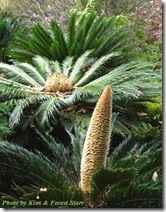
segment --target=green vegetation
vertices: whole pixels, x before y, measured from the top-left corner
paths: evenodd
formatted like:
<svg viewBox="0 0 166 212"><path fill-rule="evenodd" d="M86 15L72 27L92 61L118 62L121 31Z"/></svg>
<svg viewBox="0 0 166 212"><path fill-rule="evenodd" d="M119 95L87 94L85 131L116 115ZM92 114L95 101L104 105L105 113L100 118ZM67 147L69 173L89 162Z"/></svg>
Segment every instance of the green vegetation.
<svg viewBox="0 0 166 212"><path fill-rule="evenodd" d="M161 19L161 4L157 1L134 1L129 0L107 1L87 0L69 1L63 0L61 5L55 1L49 0L46 5L45 1L8 0L6 4L0 0L0 120L0 206L6 208L162 208L162 54ZM96 105L106 86L112 89L111 120L105 115L92 126L91 118L96 121L93 111L98 110ZM90 188L87 193L82 186L81 173L85 164L80 161L89 162L93 167L93 163L98 162L94 173L85 172L85 179L90 179ZM94 143L107 133L108 152ZM90 140L88 148L84 147L86 154L82 154L85 141L89 136ZM103 127L102 118L106 119L107 127ZM93 136L88 134L88 128L95 132ZM104 109L108 110L105 100L103 100ZM106 161L95 160L97 156ZM110 114L106 110L104 114Z"/></svg>

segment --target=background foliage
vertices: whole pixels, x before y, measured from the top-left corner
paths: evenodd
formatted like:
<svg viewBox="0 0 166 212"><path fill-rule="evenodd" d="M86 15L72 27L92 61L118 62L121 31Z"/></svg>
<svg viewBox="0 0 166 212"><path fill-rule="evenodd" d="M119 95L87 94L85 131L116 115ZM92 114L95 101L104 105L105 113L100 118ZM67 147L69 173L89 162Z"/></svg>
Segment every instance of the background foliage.
<svg viewBox="0 0 166 212"><path fill-rule="evenodd" d="M110 208L162 208L162 97L161 93L162 79L162 1L156 0L138 0L134 1L128 0L84 0L55 1L31 0L0 0L0 110L0 204L4 200L15 201L38 199L42 202L54 200L59 201L83 201L83 207ZM94 173L93 191L90 195L91 206L86 201L79 186L80 176L80 164L84 142L91 115L98 99L103 89L106 84L110 84L113 90L113 107L112 132L107 166ZM66 90L64 83L65 76L72 82L72 90ZM55 81L51 86L53 90L47 92L47 86ZM66 205L67 208L79 206Z"/></svg>

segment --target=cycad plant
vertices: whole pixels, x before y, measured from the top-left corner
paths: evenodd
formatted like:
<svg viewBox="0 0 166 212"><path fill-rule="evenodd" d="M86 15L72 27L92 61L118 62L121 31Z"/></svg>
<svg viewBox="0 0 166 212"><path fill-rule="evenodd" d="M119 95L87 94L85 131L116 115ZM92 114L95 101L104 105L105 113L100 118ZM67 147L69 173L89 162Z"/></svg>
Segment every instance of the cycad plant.
<svg viewBox="0 0 166 212"><path fill-rule="evenodd" d="M110 123L111 107L111 90L107 85L97 104L93 114L87 135L82 156L82 162L85 162L84 167L89 164L93 165L98 164L94 170L92 169L86 173L82 170L80 175L76 167L78 162L80 163L79 152L82 153L82 148L78 148L83 141L79 140L72 143L72 154L60 143L48 135L41 135L41 140L45 145L49 149L50 153L47 157L39 151L32 152L28 151L22 147L4 141L0 141L0 154L1 192L1 203L2 207L26 208L30 207L37 208L49 207L56 208L72 208L76 207L83 208L91 207L110 208L161 208L162 204L162 162L161 145L149 151L143 151L137 145L137 152L133 152L133 148L125 155L123 159L113 160L109 156L107 165L102 163L98 163L98 154L102 156L104 152L103 149L107 149L109 141L107 135L111 128ZM87 175L84 183L89 184L87 176L90 175L91 188L88 190L89 196L87 201L83 194L85 191L81 181L81 190L79 187L79 180L83 178ZM101 125L103 120L103 126L101 129L93 123ZM107 144L103 148L102 142ZM107 139L104 142L104 133ZM121 149L125 150L125 144ZM88 161L83 157L89 158ZM89 155L84 153L88 151ZM100 140L101 134L103 138ZM104 153L104 158L107 156ZM108 116L106 118L106 111ZM91 156L95 158L90 158Z"/></svg>
<svg viewBox="0 0 166 212"><path fill-rule="evenodd" d="M76 59L82 55L85 51L94 49L93 56L98 58L109 53L123 51L123 56L118 63L122 62L127 60L130 53L131 48L127 45L127 41L129 38L129 34L127 29L126 31L126 26L116 28L116 17L106 18L102 17L98 17L95 13L89 13L85 14L80 17L75 13L71 15L71 16L68 22L68 27L67 32L63 32L62 28L57 24L56 20L52 20L50 24L50 29L45 29L39 24L33 26L29 33L21 33L16 36L14 41L10 48L10 53L13 58L18 61L23 62L32 62L32 58L36 55L39 55L47 58L51 60L57 60L61 62L68 56L74 56L74 59Z"/></svg>
<svg viewBox="0 0 166 212"><path fill-rule="evenodd" d="M1 10L0 17L0 62L12 63L11 62L11 57L8 51L9 49L9 47L17 32L20 31L20 33L22 28L23 28L20 23L18 18L13 18L11 13L7 12L2 12Z"/></svg>
<svg viewBox="0 0 166 212"><path fill-rule="evenodd" d="M160 74L153 71L151 64L141 62L132 62L121 65L113 69L105 68L105 64L112 61L115 57L119 56L114 52L96 59L89 57L92 51L87 51L74 62L72 57L67 57L61 64L57 61L49 61L48 59L37 56L34 60L35 65L33 66L27 63L15 63L14 65L10 65L3 63L0 64L0 70L4 75L4 77L0 77L0 93L1 101L5 102L13 108L10 118L10 123L11 129L20 123L21 117L24 118L24 127L28 124L34 125L36 122L47 131L52 130L52 126L55 126L55 120L59 120L67 126L73 124L69 121L65 121L73 117L87 118L92 111L97 99L106 85L111 85L114 95L114 105L121 105L126 102L137 101L141 98L150 98L158 94L161 90L160 86L161 76Z"/></svg>

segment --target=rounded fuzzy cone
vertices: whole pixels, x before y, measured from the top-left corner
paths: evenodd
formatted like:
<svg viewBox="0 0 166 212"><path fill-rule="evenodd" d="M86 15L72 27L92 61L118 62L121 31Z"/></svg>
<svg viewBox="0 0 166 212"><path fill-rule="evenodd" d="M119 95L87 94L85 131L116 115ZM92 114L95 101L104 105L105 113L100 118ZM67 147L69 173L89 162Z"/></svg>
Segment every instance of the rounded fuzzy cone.
<svg viewBox="0 0 166 212"><path fill-rule="evenodd" d="M85 141L82 155L81 168L81 179L80 184L81 188L86 195L90 193L92 189L92 178L93 174L97 171L103 166L105 166L108 152L109 148L110 137L111 131L112 106L112 91L109 85L104 90L97 103L91 118Z"/></svg>
<svg viewBox="0 0 166 212"><path fill-rule="evenodd" d="M59 72L55 72L50 76L49 76L45 84L45 91L48 92L58 92L56 91L63 92L72 91L73 89L74 88L72 83L66 76Z"/></svg>

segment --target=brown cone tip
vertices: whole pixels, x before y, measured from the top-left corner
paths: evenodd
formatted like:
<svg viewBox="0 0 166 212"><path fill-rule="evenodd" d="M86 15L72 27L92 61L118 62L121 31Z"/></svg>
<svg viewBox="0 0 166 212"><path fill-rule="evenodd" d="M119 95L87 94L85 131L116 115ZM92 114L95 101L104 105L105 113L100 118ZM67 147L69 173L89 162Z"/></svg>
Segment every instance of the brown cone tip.
<svg viewBox="0 0 166 212"><path fill-rule="evenodd" d="M109 96L112 91L111 87L109 86L111 85L107 85L104 90L102 95L106 95L107 96L108 94Z"/></svg>

